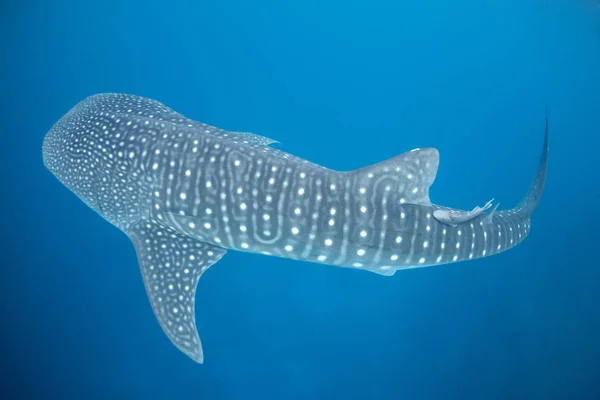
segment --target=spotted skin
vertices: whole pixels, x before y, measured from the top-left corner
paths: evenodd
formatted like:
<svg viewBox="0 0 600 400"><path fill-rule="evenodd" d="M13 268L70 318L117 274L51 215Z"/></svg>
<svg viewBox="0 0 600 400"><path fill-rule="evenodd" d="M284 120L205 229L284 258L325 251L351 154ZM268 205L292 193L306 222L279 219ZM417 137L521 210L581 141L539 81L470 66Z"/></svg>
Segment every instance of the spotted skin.
<svg viewBox="0 0 600 400"><path fill-rule="evenodd" d="M104 218L127 234L133 241L151 305L162 328L175 346L197 362L203 362L203 354L195 323L194 308L195 290L201 274L230 250L263 254L370 271L389 276L399 269L443 264L485 257L507 250L524 240L530 229L530 218L539 200L547 176L548 126L538 173L524 201L515 209L500 211L476 208L471 213L432 204L429 198L429 188L436 176L440 156L435 148L417 149L365 168L347 172L334 171L273 148L271 139L245 132L229 132L187 118L154 100L125 94L100 94L89 97L78 104L53 126L44 139L43 148L44 163L57 178Z"/></svg>

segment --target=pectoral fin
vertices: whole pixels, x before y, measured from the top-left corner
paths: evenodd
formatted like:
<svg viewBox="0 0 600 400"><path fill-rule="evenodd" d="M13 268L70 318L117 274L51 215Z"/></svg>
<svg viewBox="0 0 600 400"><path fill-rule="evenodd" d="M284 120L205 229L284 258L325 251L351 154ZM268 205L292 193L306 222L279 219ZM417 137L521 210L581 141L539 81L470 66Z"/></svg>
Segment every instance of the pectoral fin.
<svg viewBox="0 0 600 400"><path fill-rule="evenodd" d="M261 145L268 146L272 144L280 143L279 141L263 136L249 132L237 132L229 131L228 136L232 137L246 144L256 144Z"/></svg>
<svg viewBox="0 0 600 400"><path fill-rule="evenodd" d="M217 261L226 253L225 249L192 239L156 222L146 220L126 232L134 244L147 293L153 310L161 327L175 346L199 364L203 362L203 353L200 339L196 328L194 307L196 287L200 277L205 270Z"/></svg>

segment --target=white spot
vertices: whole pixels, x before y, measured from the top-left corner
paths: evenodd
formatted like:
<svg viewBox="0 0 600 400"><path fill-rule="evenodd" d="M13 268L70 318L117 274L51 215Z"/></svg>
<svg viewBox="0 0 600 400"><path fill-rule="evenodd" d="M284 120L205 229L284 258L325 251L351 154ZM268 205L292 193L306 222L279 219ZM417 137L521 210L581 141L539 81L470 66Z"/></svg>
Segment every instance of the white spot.
<svg viewBox="0 0 600 400"><path fill-rule="evenodd" d="M364 249L359 249L357 252L357 253L359 256L363 256L366 253Z"/></svg>
<svg viewBox="0 0 600 400"><path fill-rule="evenodd" d="M423 264L425 262L425 258L420 258L419 260L419 264Z"/></svg>
<svg viewBox="0 0 600 400"><path fill-rule="evenodd" d="M191 174L191 169L190 171L189 169L185 171L185 175L189 177Z"/></svg>
<svg viewBox="0 0 600 400"><path fill-rule="evenodd" d="M187 196L186 195L186 194L182 192L180 195L180 198L183 200L185 200Z"/></svg>
<svg viewBox="0 0 600 400"><path fill-rule="evenodd" d="M460 243L458 242L457 241L456 246L457 249L460 248Z"/></svg>
<svg viewBox="0 0 600 400"><path fill-rule="evenodd" d="M291 252L293 249L294 248L290 245L286 245L284 248L286 251Z"/></svg>
<svg viewBox="0 0 600 400"><path fill-rule="evenodd" d="M363 229L360 233L360 236L364 238L367 236L367 232L364 230Z"/></svg>
<svg viewBox="0 0 600 400"><path fill-rule="evenodd" d="M397 236L395 240L397 244L401 243L402 239L402 238L401 236Z"/></svg>
<svg viewBox="0 0 600 400"><path fill-rule="evenodd" d="M330 209L330 213L333 217L336 213L336 209L335 208L332 208Z"/></svg>
<svg viewBox="0 0 600 400"><path fill-rule="evenodd" d="M304 188L300 188L298 191L298 195L302 196L305 192Z"/></svg>
<svg viewBox="0 0 600 400"><path fill-rule="evenodd" d="M361 194L365 194L366 193L366 189L363 187L361 187L359 191L360 191Z"/></svg>
<svg viewBox="0 0 600 400"><path fill-rule="evenodd" d="M243 242L242 241L241 246L242 248L247 249L249 246L247 243Z"/></svg>
<svg viewBox="0 0 600 400"><path fill-rule="evenodd" d="M299 208L295 208L294 212L296 215L300 215L301 213L301 209Z"/></svg>
<svg viewBox="0 0 600 400"><path fill-rule="evenodd" d="M428 246L428 241L424 241L423 246L425 248L429 247Z"/></svg>
<svg viewBox="0 0 600 400"><path fill-rule="evenodd" d="M363 266L363 264L361 263L353 263L353 266L359 268Z"/></svg>
<svg viewBox="0 0 600 400"><path fill-rule="evenodd" d="M297 235L299 233L299 229L298 228L294 226L294 227L291 228L291 232L295 235Z"/></svg>
<svg viewBox="0 0 600 400"><path fill-rule="evenodd" d="M245 232L247 231L247 227L244 225L240 225L240 230L241 232Z"/></svg>
<svg viewBox="0 0 600 400"><path fill-rule="evenodd" d="M268 214L264 214L263 217L264 220L267 221L271 218L270 217Z"/></svg>
<svg viewBox="0 0 600 400"><path fill-rule="evenodd" d="M395 254L393 255L389 258L393 261L399 260L398 259L398 255Z"/></svg>
<svg viewBox="0 0 600 400"><path fill-rule="evenodd" d="M331 190L335 190L336 188L335 184L331 184L330 187Z"/></svg>
<svg viewBox="0 0 600 400"><path fill-rule="evenodd" d="M328 222L329 226L334 226L335 222L333 219L330 219Z"/></svg>
<svg viewBox="0 0 600 400"><path fill-rule="evenodd" d="M194 222L191 222L187 225L192 229L194 229L196 226Z"/></svg>
<svg viewBox="0 0 600 400"><path fill-rule="evenodd" d="M457 255L454 255L452 260L455 261L457 261L458 257Z"/></svg>
<svg viewBox="0 0 600 400"><path fill-rule="evenodd" d="M247 206L246 203L241 203L240 205L240 209L242 210L246 210Z"/></svg>
<svg viewBox="0 0 600 400"><path fill-rule="evenodd" d="M327 256L323 255L320 255L317 257L318 261L324 262L322 261L325 261L327 258Z"/></svg>
<svg viewBox="0 0 600 400"><path fill-rule="evenodd" d="M361 205L360 210L362 213L366 213L367 212L367 208L366 206L362 206Z"/></svg>
<svg viewBox="0 0 600 400"><path fill-rule="evenodd" d="M240 160L235 160L234 163L235 166L239 166L240 164Z"/></svg>
<svg viewBox="0 0 600 400"><path fill-rule="evenodd" d="M210 229L211 228L211 224L207 222L207 223L204 224L204 226L206 229Z"/></svg>
<svg viewBox="0 0 600 400"><path fill-rule="evenodd" d="M334 242L330 239L326 239L324 242L326 246L331 246L333 243Z"/></svg>

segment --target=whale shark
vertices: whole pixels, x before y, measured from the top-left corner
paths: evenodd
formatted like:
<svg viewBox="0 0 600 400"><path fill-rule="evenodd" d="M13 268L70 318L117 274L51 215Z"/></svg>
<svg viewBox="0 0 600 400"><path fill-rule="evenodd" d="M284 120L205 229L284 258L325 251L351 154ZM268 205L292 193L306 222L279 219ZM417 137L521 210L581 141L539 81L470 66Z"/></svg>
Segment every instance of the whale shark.
<svg viewBox="0 0 600 400"><path fill-rule="evenodd" d="M276 141L250 132L228 131L190 119L155 100L127 94L105 93L90 96L78 103L50 128L42 143L43 163L56 177L88 206L127 235L134 245L145 288L153 311L162 329L176 347L196 362L203 363L204 358L194 312L196 288L202 274L231 250L369 271L388 277L401 269L441 265L486 257L503 252L522 242L529 233L531 216L539 202L546 179L548 151L548 114L546 109L545 137L538 170L523 200L513 209L499 210L493 199L468 211L432 204L428 192L437 174L440 153L434 148L415 149L375 164L351 171L332 170L274 148Z"/></svg>

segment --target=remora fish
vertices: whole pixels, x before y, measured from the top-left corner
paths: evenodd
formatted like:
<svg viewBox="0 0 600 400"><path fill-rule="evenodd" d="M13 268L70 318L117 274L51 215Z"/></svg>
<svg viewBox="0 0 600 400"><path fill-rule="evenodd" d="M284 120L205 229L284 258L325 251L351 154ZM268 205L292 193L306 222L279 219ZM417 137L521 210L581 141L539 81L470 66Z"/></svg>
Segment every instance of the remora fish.
<svg viewBox="0 0 600 400"><path fill-rule="evenodd" d="M485 257L505 251L523 241L530 229L530 218L539 200L546 179L548 144L548 125L547 114L544 146L537 174L524 200L516 208L498 212L491 202L467 212L436 205L429 200L429 188L436 176L439 154L435 148L417 149L367 167L347 172L331 170L270 147L273 140L251 133L227 131L191 120L154 100L125 94L100 94L89 97L78 104L51 128L43 141L43 160L48 169L90 207L129 236L134 244L150 303L161 326L174 345L198 363L203 363L203 353L195 322L194 305L196 287L201 274L230 250L264 254L331 265L365 270L389 276L399 269L436 265Z"/></svg>

